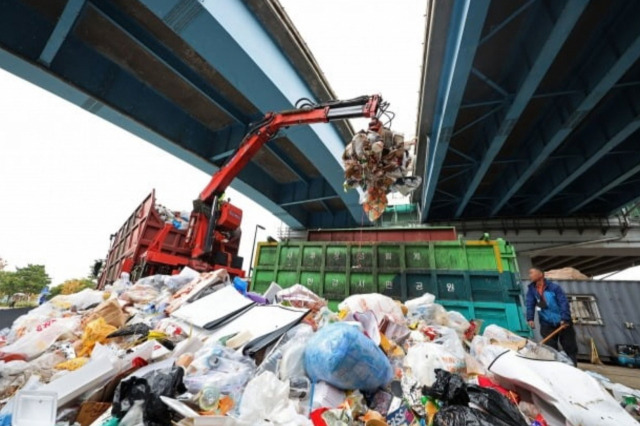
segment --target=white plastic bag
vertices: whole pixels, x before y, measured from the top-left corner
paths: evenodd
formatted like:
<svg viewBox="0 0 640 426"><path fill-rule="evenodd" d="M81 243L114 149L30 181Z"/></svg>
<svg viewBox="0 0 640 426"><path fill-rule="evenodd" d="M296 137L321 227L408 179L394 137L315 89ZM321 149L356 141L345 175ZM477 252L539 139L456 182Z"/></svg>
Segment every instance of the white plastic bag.
<svg viewBox="0 0 640 426"><path fill-rule="evenodd" d="M421 296L413 299L407 300L404 304L410 312L417 310L425 306L435 303L435 295L428 293L426 293Z"/></svg>
<svg viewBox="0 0 640 426"><path fill-rule="evenodd" d="M425 342L409 348L408 352L404 360L404 367L411 370L411 375L417 379L421 385L431 386L436 381L435 369L442 369L454 373L463 373L466 369L464 354L464 349L461 357L449 350L443 345L435 343Z"/></svg>
<svg viewBox="0 0 640 426"><path fill-rule="evenodd" d="M456 311L448 311L448 317L449 327L455 330L458 335L461 336L469 329L470 325L469 321L460 313Z"/></svg>
<svg viewBox="0 0 640 426"><path fill-rule="evenodd" d="M71 317L73 318L54 319L47 322L33 331L25 335L10 345L0 348L0 352L10 354L18 354L22 355L28 360L35 358L47 350L59 338L65 334L71 333L78 328L80 322L79 317Z"/></svg>
<svg viewBox="0 0 640 426"><path fill-rule="evenodd" d="M60 295L53 298L49 302L56 308L64 310L68 310L74 307L78 310L84 310L93 305L97 305L104 301L104 293L101 291L89 289L85 289L77 293L68 295Z"/></svg>
<svg viewBox="0 0 640 426"><path fill-rule="evenodd" d="M399 305L392 298L376 293L372 293L370 294L359 294L350 296L343 301L339 306L339 310L347 310L351 312L360 312L373 311L380 323L387 315L393 322L400 323L404 322L404 315Z"/></svg>
<svg viewBox="0 0 640 426"><path fill-rule="evenodd" d="M297 413L295 403L289 399L289 386L288 382L279 381L272 372L266 371L261 374L250 381L246 387L240 405L240 420L256 425L305 426L312 425L311 421L304 416Z"/></svg>

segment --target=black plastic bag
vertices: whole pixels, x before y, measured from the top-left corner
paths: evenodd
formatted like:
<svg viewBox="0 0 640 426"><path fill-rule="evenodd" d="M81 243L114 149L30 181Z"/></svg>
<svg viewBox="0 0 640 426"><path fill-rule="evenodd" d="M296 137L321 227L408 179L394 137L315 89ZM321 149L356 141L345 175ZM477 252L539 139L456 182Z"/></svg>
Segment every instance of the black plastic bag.
<svg viewBox="0 0 640 426"><path fill-rule="evenodd" d="M434 416L433 425L436 426L509 426L509 425L496 417L471 408L466 406L456 405L451 405L442 409Z"/></svg>
<svg viewBox="0 0 640 426"><path fill-rule="evenodd" d="M120 382L117 387L114 394L112 410L112 416L122 419L128 410L132 408L135 402L140 400L144 401L149 398L150 388L146 379L135 377Z"/></svg>
<svg viewBox="0 0 640 426"><path fill-rule="evenodd" d="M133 377L120 383L115 391L112 411L112 415L120 419L124 417L129 409L133 407L135 401L144 401L143 410L144 424L152 426L171 426L171 413L168 408L161 400L160 396L174 397L187 391L183 383L184 370L180 367L173 367L170 369L153 371L141 378Z"/></svg>
<svg viewBox="0 0 640 426"><path fill-rule="evenodd" d="M422 392L447 404L448 405L456 405L467 406L470 400L467 391L467 386L461 376L449 372L441 369L436 369L435 372L436 376L436 380L432 386L424 391Z"/></svg>
<svg viewBox="0 0 640 426"><path fill-rule="evenodd" d="M510 426L528 426L528 423L515 405L505 396L493 389L474 386L468 386L467 391L471 402L485 410L493 416L498 418Z"/></svg>
<svg viewBox="0 0 640 426"><path fill-rule="evenodd" d="M165 396L173 398L177 395L184 393L187 390L183 383L184 371L181 367L174 367L170 370L159 370L153 371L144 376L150 387L150 398L145 402L144 413L145 425L171 425L171 414L167 406L161 401L160 396Z"/></svg>

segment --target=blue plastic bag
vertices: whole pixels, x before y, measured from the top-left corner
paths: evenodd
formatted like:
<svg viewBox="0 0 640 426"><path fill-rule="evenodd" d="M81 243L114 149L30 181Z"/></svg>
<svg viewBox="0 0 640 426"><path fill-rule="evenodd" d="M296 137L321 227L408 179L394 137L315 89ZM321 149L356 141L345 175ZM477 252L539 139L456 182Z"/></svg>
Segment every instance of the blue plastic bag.
<svg viewBox="0 0 640 426"><path fill-rule="evenodd" d="M352 389L359 389L367 391L372 391L388 383L392 378L392 368L388 359L381 349L355 326L343 323L334 323L326 326L318 331L309 341L305 350L304 359L306 372L314 382L324 381L336 387L347 390Z"/></svg>

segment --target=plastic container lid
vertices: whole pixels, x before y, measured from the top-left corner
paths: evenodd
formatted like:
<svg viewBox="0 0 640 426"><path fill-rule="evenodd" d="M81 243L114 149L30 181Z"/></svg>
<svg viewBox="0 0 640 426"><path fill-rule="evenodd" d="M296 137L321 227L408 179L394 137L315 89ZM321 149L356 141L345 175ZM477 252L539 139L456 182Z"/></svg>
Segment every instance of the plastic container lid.
<svg viewBox="0 0 640 426"><path fill-rule="evenodd" d="M17 395L13 411L12 422L12 426L52 426L56 424L57 401L57 394L54 392L38 391L20 391Z"/></svg>

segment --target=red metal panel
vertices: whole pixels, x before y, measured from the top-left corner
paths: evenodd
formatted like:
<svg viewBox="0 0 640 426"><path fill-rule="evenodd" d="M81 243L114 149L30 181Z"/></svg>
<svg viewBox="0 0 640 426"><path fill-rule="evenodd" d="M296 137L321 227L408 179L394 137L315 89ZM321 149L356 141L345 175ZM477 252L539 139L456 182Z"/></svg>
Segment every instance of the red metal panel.
<svg viewBox="0 0 640 426"><path fill-rule="evenodd" d="M157 234L162 230L165 225L155 208L155 191L152 191L134 211L115 235L108 253L104 272L100 278L99 287L103 286L108 282L112 282L117 279L122 271L126 269L125 265L137 264L140 258L147 250ZM166 238L162 247L162 253L172 256L183 256L190 257L190 249L186 244L186 230L179 230L172 228Z"/></svg>
<svg viewBox="0 0 640 426"><path fill-rule="evenodd" d="M455 228L408 228L400 229L396 228L386 229L366 229L338 230L312 230L308 232L308 241L361 242L415 242L438 241L449 241L457 239Z"/></svg>

